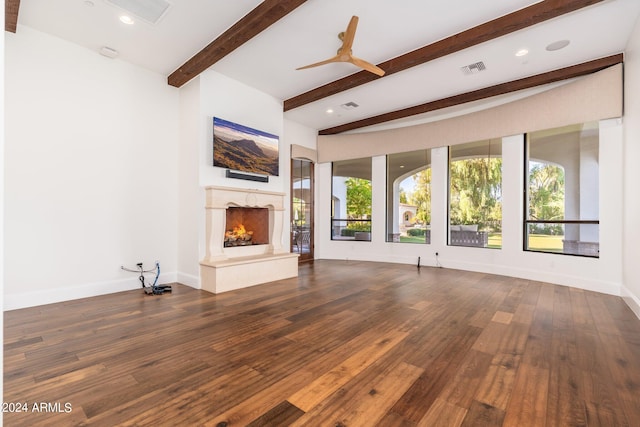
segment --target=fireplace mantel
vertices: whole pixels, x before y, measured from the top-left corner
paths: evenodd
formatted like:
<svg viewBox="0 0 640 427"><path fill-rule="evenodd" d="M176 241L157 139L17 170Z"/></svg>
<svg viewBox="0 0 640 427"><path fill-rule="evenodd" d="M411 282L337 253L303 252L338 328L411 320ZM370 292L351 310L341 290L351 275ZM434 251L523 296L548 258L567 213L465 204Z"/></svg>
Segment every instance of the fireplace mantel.
<svg viewBox="0 0 640 427"><path fill-rule="evenodd" d="M285 208L285 194L251 189L243 189L213 186L207 186L206 191L206 256L200 263L202 288L215 293L297 276L297 254L293 254L282 245ZM224 236L226 229L226 210L231 207L269 208L269 243L264 245L224 247Z"/></svg>
<svg viewBox="0 0 640 427"><path fill-rule="evenodd" d="M280 254L290 252L282 246L282 237L284 221L284 193L269 192L252 189L240 189L224 187L208 186L206 190L206 253L204 262L213 262L227 260L231 258L272 254ZM230 207L260 207L269 209L269 243L265 245L231 248L224 248L224 238L226 218L226 210Z"/></svg>
<svg viewBox="0 0 640 427"><path fill-rule="evenodd" d="M206 195L206 208L220 208L225 209L230 206L264 207L270 205L279 210L284 210L284 201L285 193L275 192L270 192L254 189L242 189L226 187L212 186L205 187Z"/></svg>

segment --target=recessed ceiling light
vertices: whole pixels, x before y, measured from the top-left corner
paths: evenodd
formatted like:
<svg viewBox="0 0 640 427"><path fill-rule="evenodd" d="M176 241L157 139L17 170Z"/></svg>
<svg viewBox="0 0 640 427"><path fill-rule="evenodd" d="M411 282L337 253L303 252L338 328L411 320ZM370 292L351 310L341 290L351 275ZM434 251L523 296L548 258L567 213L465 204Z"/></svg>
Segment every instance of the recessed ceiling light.
<svg viewBox="0 0 640 427"><path fill-rule="evenodd" d="M554 51L559 50L564 48L570 44L570 40L559 40L548 45L546 48L547 51Z"/></svg>
<svg viewBox="0 0 640 427"><path fill-rule="evenodd" d="M127 15L121 15L119 18L121 22L125 24L130 25L134 24L134 20L130 17Z"/></svg>
<svg viewBox="0 0 640 427"><path fill-rule="evenodd" d="M520 57L527 55L530 52L526 49L519 49L515 54L515 56Z"/></svg>
<svg viewBox="0 0 640 427"><path fill-rule="evenodd" d="M334 111L334 110L330 108L326 110L327 115L328 114L332 114Z"/></svg>

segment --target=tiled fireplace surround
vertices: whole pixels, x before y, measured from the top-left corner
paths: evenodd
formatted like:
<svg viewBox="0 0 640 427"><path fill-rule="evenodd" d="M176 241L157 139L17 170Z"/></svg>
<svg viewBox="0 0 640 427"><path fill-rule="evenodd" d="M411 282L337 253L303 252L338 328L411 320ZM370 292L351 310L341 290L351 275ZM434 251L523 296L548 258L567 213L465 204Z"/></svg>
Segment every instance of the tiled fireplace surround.
<svg viewBox="0 0 640 427"><path fill-rule="evenodd" d="M210 186L206 188L206 254L200 265L202 289L215 293L218 293L297 276L297 254L290 253L288 248L283 247L284 204L285 194L257 190ZM227 209L236 207L267 208L268 214L268 243L245 246L224 247L224 236L227 229L232 228L236 224L227 224Z"/></svg>

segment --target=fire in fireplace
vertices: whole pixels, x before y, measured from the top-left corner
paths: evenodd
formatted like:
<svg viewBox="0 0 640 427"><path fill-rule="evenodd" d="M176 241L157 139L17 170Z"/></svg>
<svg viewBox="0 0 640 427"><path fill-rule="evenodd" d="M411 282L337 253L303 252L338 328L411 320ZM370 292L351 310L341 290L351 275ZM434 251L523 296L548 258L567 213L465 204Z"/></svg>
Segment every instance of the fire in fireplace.
<svg viewBox="0 0 640 427"><path fill-rule="evenodd" d="M265 244L269 244L269 208L228 207L226 214L226 229L224 237L224 247L243 246Z"/></svg>
<svg viewBox="0 0 640 427"><path fill-rule="evenodd" d="M232 228L234 229L225 231L224 243L225 247L234 246L240 246L251 245L254 232L246 230L243 224L238 225Z"/></svg>

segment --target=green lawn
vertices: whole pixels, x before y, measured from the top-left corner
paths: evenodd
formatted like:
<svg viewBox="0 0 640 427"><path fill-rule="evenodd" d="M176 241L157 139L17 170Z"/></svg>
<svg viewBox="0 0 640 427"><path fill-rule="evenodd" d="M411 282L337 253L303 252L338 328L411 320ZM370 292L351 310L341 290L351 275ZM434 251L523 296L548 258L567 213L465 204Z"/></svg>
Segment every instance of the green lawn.
<svg viewBox="0 0 640 427"><path fill-rule="evenodd" d="M405 236L401 235L400 238L400 242L403 243L425 243L425 236Z"/></svg>
<svg viewBox="0 0 640 427"><path fill-rule="evenodd" d="M502 234L500 233L490 233L488 239L488 248L501 248L502 246Z"/></svg>

